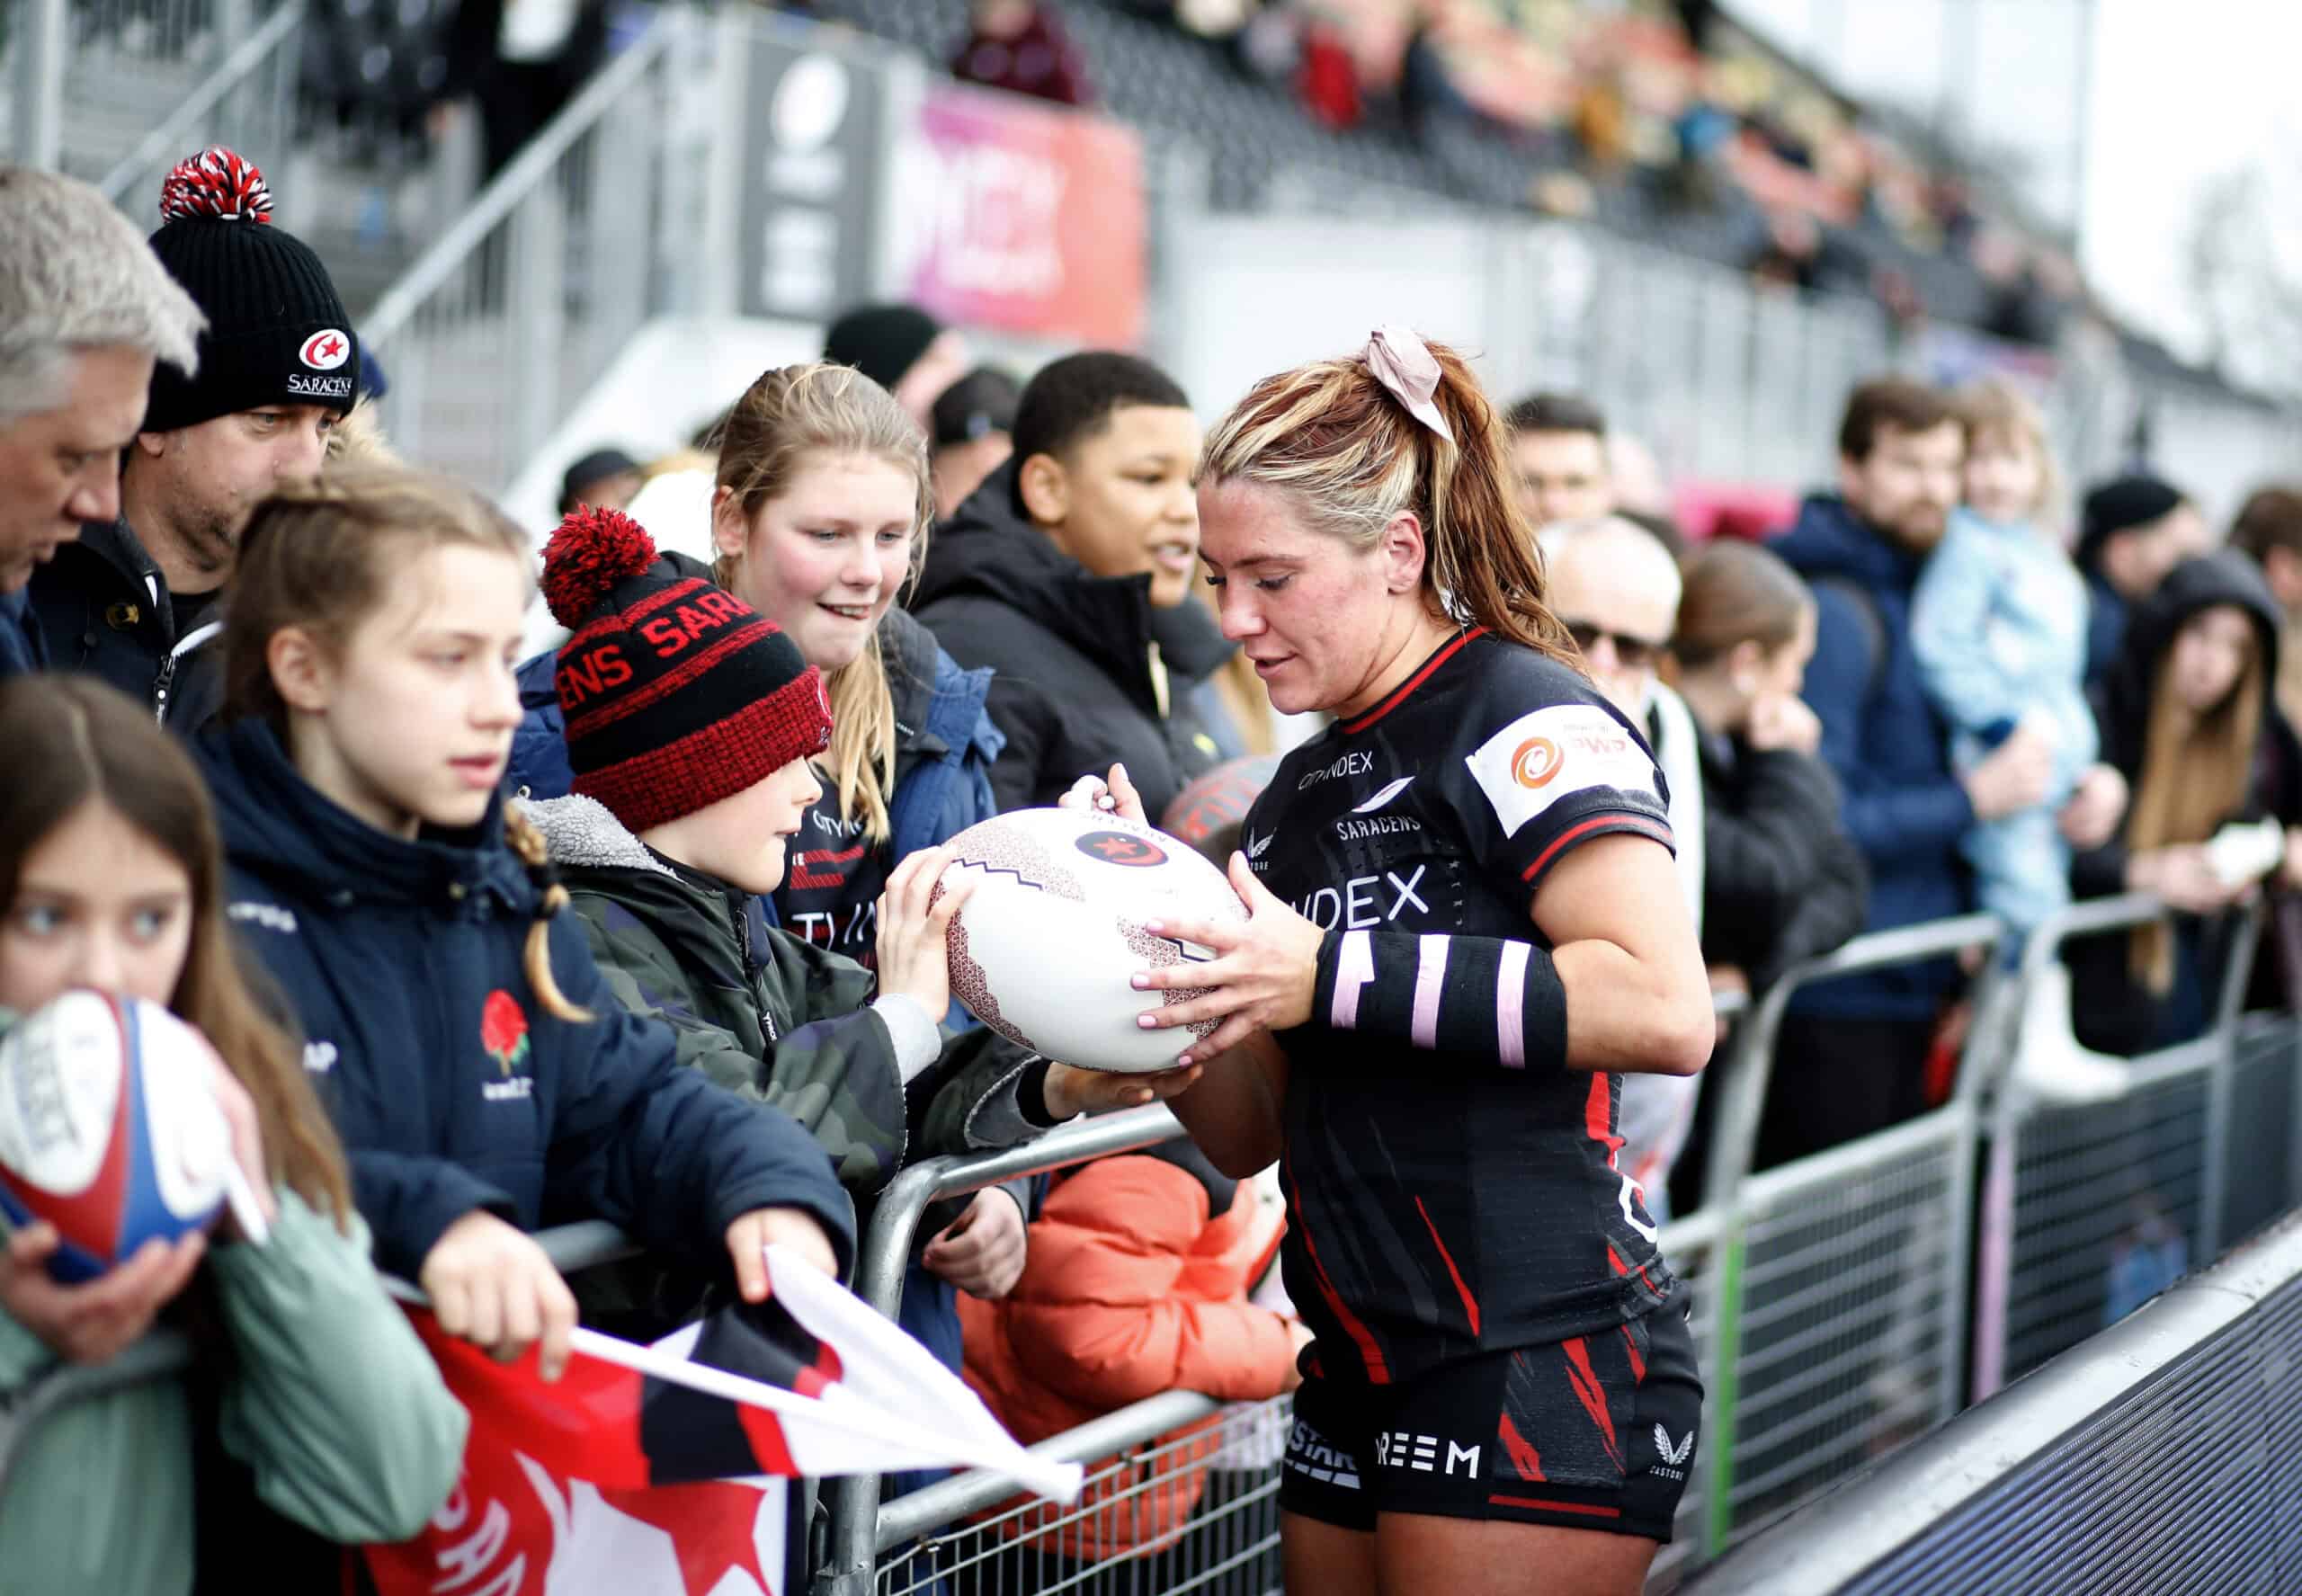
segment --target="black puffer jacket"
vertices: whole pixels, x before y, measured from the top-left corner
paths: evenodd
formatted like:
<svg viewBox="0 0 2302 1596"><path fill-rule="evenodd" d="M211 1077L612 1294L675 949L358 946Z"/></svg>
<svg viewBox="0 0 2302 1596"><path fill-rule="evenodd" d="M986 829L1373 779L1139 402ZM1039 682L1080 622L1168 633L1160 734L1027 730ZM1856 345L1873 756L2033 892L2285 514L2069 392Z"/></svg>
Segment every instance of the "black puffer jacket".
<svg viewBox="0 0 2302 1596"><path fill-rule="evenodd" d="M215 614L185 627L159 568L124 521L85 524L78 539L59 548L53 561L37 569L29 591L31 607L45 640L51 667L91 673L147 705L163 723L188 737L216 718L223 695L222 652Z"/></svg>
<svg viewBox="0 0 2302 1596"><path fill-rule="evenodd" d="M1155 609L1149 601L1149 577L1096 578L1013 510L1013 464L995 472L935 533L910 608L963 666L994 668L987 708L1007 743L991 774L1000 809L1051 804L1081 776L1124 762L1151 815L1160 815L1183 787L1218 760L1216 740L1191 704L1192 690L1234 652L1201 606ZM1168 713L1163 715L1151 661L1155 642L1167 674Z"/></svg>
<svg viewBox="0 0 2302 1596"><path fill-rule="evenodd" d="M2227 548L2183 562L2132 615L2119 657L2093 697L2104 761L2116 767L2137 794L2142 785L2152 700L2169 651L2182 627L2199 611L2218 605L2235 605L2254 621L2260 653L2259 685L2263 700L2251 783L2245 797L2222 823L2275 817L2289 827L2302 822L2302 745L2278 709L2274 696L2283 614L2257 567L2243 554ZM2129 1056L2196 1037L2210 1020L2233 917L2209 921L2181 914L2173 916L2176 956L2173 986L2155 995L2131 976L2126 935L2097 936L2076 941L2066 950L2074 988L2074 1027L2080 1041L2093 1048ZM2128 851L2123 829L2108 844L2073 858L2073 893L2082 898L2112 896L2125 891ZM2279 962L2266 947L2257 970L2274 974Z"/></svg>
<svg viewBox="0 0 2302 1596"><path fill-rule="evenodd" d="M1753 751L1735 739L1706 733L1700 741L1705 820L1703 950L1707 962L1743 968L1754 993L1765 990L1788 967L1833 950L1861 931L1868 913L1869 875L1863 856L1841 824L1839 782L1820 759L1789 750Z"/></svg>

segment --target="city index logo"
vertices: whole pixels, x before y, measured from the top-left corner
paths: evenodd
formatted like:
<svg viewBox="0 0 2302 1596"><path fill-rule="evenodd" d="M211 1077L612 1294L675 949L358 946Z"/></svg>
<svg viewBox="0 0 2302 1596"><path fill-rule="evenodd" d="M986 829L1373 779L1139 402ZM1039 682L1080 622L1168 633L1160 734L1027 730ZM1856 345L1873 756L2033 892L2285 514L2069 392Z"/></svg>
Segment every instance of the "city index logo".
<svg viewBox="0 0 2302 1596"><path fill-rule="evenodd" d="M1539 789L1556 777L1563 762L1557 745L1550 738L1536 736L1521 745L1514 753L1512 769L1514 780L1521 786L1532 789Z"/></svg>
<svg viewBox="0 0 2302 1596"><path fill-rule="evenodd" d="M713 590L646 620L635 629L659 659L671 659L713 633L736 622L749 620L753 613L730 593ZM631 682L634 669L625 655L623 640L604 640L560 663L555 677L562 709L572 711L588 700Z"/></svg>

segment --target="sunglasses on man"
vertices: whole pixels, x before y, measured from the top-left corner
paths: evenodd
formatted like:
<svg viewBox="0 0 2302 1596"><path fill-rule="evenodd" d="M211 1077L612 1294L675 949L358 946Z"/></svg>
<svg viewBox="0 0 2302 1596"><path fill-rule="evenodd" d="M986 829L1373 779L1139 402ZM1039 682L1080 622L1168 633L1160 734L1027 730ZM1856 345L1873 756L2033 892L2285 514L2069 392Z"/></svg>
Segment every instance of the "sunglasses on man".
<svg viewBox="0 0 2302 1596"><path fill-rule="evenodd" d="M1644 638L1576 620L1565 620L1563 624L1581 652L1587 657L1593 654L1600 641L1603 639L1611 643L1616 659L1622 668L1634 670L1645 668L1654 664L1667 646L1667 640L1658 641Z"/></svg>

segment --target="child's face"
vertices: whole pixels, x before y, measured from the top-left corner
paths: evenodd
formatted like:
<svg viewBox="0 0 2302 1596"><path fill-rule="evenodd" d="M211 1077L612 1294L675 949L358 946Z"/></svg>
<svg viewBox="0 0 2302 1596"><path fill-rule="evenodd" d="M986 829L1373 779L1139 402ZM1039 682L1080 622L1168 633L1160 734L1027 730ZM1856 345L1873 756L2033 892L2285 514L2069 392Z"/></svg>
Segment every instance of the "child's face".
<svg viewBox="0 0 2302 1596"><path fill-rule="evenodd" d="M647 841L670 857L753 894L764 895L777 890L786 878L788 841L799 832L807 811L822 795L823 789L807 760L795 760L751 787L645 834Z"/></svg>
<svg viewBox="0 0 2302 1596"><path fill-rule="evenodd" d="M14 897L0 924L0 1006L30 1012L73 987L85 987L165 1004L173 999L187 958L192 922L192 883L183 865L111 806L94 798L84 803L25 854Z"/></svg>
<svg viewBox="0 0 2302 1596"><path fill-rule="evenodd" d="M1977 430L1971 441L1966 462L1966 495L1969 506L1987 520L2003 524L2029 521L2038 513L2044 483L2044 466L2035 447L2019 432L2003 427Z"/></svg>
<svg viewBox="0 0 2302 1596"><path fill-rule="evenodd" d="M911 472L873 455L841 454L818 457L801 465L782 492L763 504L746 526L733 495L723 497L714 513L715 537L723 552L742 555L732 585L737 596L788 632L807 660L828 675L860 656L907 577L916 540L917 485Z"/></svg>
<svg viewBox="0 0 2302 1596"><path fill-rule="evenodd" d="M468 827L483 818L500 783L522 711L513 668L519 654L527 595L526 573L508 554L470 546L436 547L399 568L388 602L353 629L338 652L305 641L282 656L293 628L272 640L273 675L291 709L290 751L301 773L331 799L383 830L411 836L420 825Z"/></svg>
<svg viewBox="0 0 2302 1596"><path fill-rule="evenodd" d="M1110 579L1149 573L1151 602L1164 608L1180 604L1189 593L1200 539L1197 499L1192 477L1201 437L1196 417L1187 408L1129 404L1112 411L1104 426L1078 441L1057 464L1056 517L1047 527L1057 544L1093 575Z"/></svg>

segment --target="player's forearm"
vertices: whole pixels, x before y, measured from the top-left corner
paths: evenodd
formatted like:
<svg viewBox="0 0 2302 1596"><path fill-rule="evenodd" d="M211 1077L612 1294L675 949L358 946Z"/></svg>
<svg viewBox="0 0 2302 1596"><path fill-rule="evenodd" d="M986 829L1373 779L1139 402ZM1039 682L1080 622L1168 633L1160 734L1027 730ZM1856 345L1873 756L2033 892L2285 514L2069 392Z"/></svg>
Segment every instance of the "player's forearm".
<svg viewBox="0 0 2302 1596"><path fill-rule="evenodd" d="M1236 1179L1247 1179L1278 1160L1284 1146L1283 1114L1287 1059L1266 1032L1209 1061L1200 1082L1170 1101L1170 1106L1196 1143L1220 1172Z"/></svg>
<svg viewBox="0 0 2302 1596"><path fill-rule="evenodd" d="M1469 1065L1539 1072L1566 1068L1691 1074L1707 1060L1712 1024L1699 961L1690 997L1678 973L1657 970L1611 941L1589 941L1566 944L1553 953L1527 940L1359 931L1327 939L1318 958L1312 1023L1381 1036Z"/></svg>

